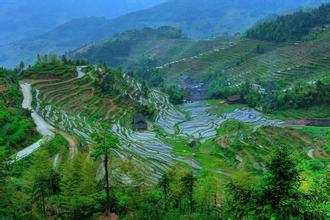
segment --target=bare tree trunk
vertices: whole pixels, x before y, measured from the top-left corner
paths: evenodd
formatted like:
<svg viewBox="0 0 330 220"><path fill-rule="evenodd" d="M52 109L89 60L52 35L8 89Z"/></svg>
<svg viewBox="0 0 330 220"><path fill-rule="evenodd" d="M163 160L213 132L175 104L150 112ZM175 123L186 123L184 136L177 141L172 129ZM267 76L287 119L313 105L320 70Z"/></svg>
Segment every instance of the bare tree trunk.
<svg viewBox="0 0 330 220"><path fill-rule="evenodd" d="M44 217L46 217L46 212L45 203L44 192L45 191L41 190L42 204L42 209Z"/></svg>
<svg viewBox="0 0 330 220"><path fill-rule="evenodd" d="M109 181L108 164L108 156L109 155L105 154L104 164L105 168L105 172L106 184L106 213L110 213L110 197L109 192L110 194L109 190L110 192L109 185Z"/></svg>

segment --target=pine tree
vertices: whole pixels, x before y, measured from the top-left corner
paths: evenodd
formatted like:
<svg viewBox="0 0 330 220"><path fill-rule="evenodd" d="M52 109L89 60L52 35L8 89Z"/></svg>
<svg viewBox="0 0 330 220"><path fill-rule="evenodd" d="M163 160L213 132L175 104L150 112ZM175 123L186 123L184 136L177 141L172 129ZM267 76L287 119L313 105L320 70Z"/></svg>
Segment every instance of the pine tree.
<svg viewBox="0 0 330 220"><path fill-rule="evenodd" d="M263 199L264 205L271 207L272 212L276 214L279 218L283 218L291 215L295 215L295 213L299 213L299 209L298 205L302 195L299 189L301 184L301 180L298 167L295 161L291 157L288 150L284 147L279 147L276 151L270 162L267 167L268 173L265 178L265 183L264 188Z"/></svg>
<svg viewBox="0 0 330 220"><path fill-rule="evenodd" d="M48 159L46 155L42 153L39 154L39 159L36 163L33 169L33 185L32 189L33 195L33 200L40 208L43 215L45 217L47 216L46 209L46 198L50 195L52 194L52 177L51 172L52 174L51 164Z"/></svg>
<svg viewBox="0 0 330 220"><path fill-rule="evenodd" d="M4 151L0 150L0 193L0 213L4 213L3 214L5 217L8 212L7 208L9 208L10 202L9 198L10 196L8 190L8 186L9 182L7 180L8 172L6 158L8 158L8 155L6 151Z"/></svg>
<svg viewBox="0 0 330 220"><path fill-rule="evenodd" d="M64 218L73 218L75 217L77 204L77 195L79 195L79 188L82 178L82 165L83 163L82 158L79 154L78 156L73 159L75 160L70 161L66 164L64 169L63 172L63 176L60 183L61 189L61 195L62 201L61 201L64 209L63 212Z"/></svg>

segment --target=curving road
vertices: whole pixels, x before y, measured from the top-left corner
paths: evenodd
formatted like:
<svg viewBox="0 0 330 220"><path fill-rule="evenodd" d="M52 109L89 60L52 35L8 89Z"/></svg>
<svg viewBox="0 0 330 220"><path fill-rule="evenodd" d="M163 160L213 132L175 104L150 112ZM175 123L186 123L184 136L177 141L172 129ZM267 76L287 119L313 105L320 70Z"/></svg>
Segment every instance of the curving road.
<svg viewBox="0 0 330 220"><path fill-rule="evenodd" d="M20 82L20 86L24 97L22 104L22 108L32 110L31 115L31 116L33 120L36 125L37 131L43 136L40 140L18 152L15 160L17 161L26 157L38 149L46 142L55 137L54 128L46 122L36 111L32 109L32 97L31 84L24 82Z"/></svg>
<svg viewBox="0 0 330 220"><path fill-rule="evenodd" d="M16 156L15 161L21 160L40 148L44 143L50 140L55 137L55 128L46 122L32 107L32 91L31 84L26 82L20 81L20 85L23 95L22 109L26 109L31 110L31 116L36 126L37 131L43 136L40 140L18 152ZM68 142L70 146L70 151L72 159L77 153L77 141L72 137L64 132L60 131L60 133ZM85 74L82 70L83 66L80 66L76 68L78 74L76 79L79 79L85 76ZM37 111L40 107L39 99L37 99ZM38 97L38 91L37 94Z"/></svg>

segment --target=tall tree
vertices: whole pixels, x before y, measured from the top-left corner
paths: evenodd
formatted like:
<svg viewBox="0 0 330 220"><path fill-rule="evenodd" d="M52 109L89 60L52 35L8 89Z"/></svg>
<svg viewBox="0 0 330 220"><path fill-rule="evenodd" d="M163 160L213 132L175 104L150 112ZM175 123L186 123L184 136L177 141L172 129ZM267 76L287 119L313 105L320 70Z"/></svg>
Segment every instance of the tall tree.
<svg viewBox="0 0 330 220"><path fill-rule="evenodd" d="M192 214L194 210L193 197L193 191L195 183L197 180L197 179L193 174L193 172L189 172L189 173L182 177L181 180L183 186L184 192L188 198L189 202L190 210L190 214Z"/></svg>
<svg viewBox="0 0 330 220"><path fill-rule="evenodd" d="M171 178L170 180L170 175L168 173L164 173L162 177L159 182L159 185L162 189L164 197L164 210L166 211L168 208L168 197L170 186Z"/></svg>
<svg viewBox="0 0 330 220"><path fill-rule="evenodd" d="M0 213L3 213L3 216L1 217L5 217L7 214L9 210L7 210L8 206L10 206L8 187L9 182L7 180L8 174L7 163L6 161L9 155L8 154L6 150L2 149L0 149L0 193Z"/></svg>
<svg viewBox="0 0 330 220"><path fill-rule="evenodd" d="M77 213L77 206L79 205L76 201L78 197L79 193L79 188L80 184L82 181L82 166L83 162L82 157L81 155L77 155L73 160L69 160L64 166L63 175L60 186L61 186L61 194L63 210L63 214L65 219L71 219L75 217L77 218L80 213Z"/></svg>
<svg viewBox="0 0 330 220"><path fill-rule="evenodd" d="M34 170L33 175L33 200L41 210L44 217L48 216L47 215L46 210L46 199L50 194L51 196L53 186L52 182L52 171L51 164L48 159L46 155L44 153L40 153L39 156L40 161L36 162L36 163L33 169Z"/></svg>
<svg viewBox="0 0 330 220"><path fill-rule="evenodd" d="M93 139L96 143L96 148L94 152L92 153L92 157L97 158L102 158L103 160L105 172L105 179L106 185L105 189L106 193L106 214L107 216L110 212L110 193L109 172L109 161L111 150L117 148L119 144L119 140L118 139L115 135L111 133L110 129L104 128L103 135L99 135L98 133L94 133L93 135Z"/></svg>
<svg viewBox="0 0 330 220"><path fill-rule="evenodd" d="M299 213L300 208L299 205L302 198L302 194L299 189L301 183L301 179L299 174L299 170L297 165L293 158L291 158L289 151L284 147L279 147L276 151L270 162L267 167L268 169L268 173L265 178L263 197L262 201L264 202L266 207L271 207L271 212L275 214L280 218L281 218Z"/></svg>

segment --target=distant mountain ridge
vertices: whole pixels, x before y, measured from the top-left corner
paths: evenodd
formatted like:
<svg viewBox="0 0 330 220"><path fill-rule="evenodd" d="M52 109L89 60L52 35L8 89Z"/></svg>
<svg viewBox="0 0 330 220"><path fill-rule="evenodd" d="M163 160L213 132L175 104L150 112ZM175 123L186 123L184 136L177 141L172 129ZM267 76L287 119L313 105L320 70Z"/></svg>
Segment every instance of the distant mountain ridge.
<svg viewBox="0 0 330 220"><path fill-rule="evenodd" d="M83 0L1 0L0 13L0 45L1 45L27 38L30 38L46 32L57 26L69 21L72 19L93 16L103 16L110 19L123 15L130 12L147 8L165 1L166 0Z"/></svg>
<svg viewBox="0 0 330 220"><path fill-rule="evenodd" d="M168 26L163 26L156 29L149 28L145 28L141 30L135 30L124 32L110 39L93 44L89 44L67 54L72 58L87 60L92 63L100 63L115 67L121 67L125 70L130 71L135 71L142 68L156 67L161 65L188 57L194 56L207 50L211 50L224 47L225 45L234 40L234 37L220 37L210 40L202 40L198 41L190 39L183 34L181 30Z"/></svg>
<svg viewBox="0 0 330 220"><path fill-rule="evenodd" d="M249 1L243 0L171 0L156 6L152 8L131 13L111 20L107 20L102 18L93 17L74 20L56 28L48 33L32 38L24 40L0 47L0 65L12 67L22 60L27 63L33 62L37 53L55 53L62 54L70 50L77 48L90 41L100 41L122 32L133 29L141 29L145 27L157 27L167 25L181 28L189 36L195 38L204 38L213 35L218 35L224 33L234 33L245 30L253 25L260 19L268 15L294 9L300 7L315 6L328 1L324 0L316 0L312 1L304 0L289 0L284 1L266 0L253 0Z"/></svg>

